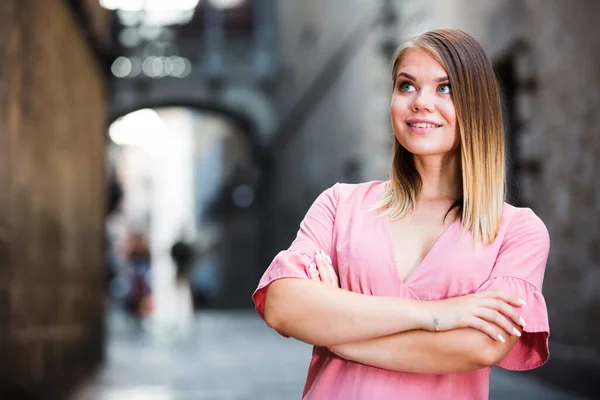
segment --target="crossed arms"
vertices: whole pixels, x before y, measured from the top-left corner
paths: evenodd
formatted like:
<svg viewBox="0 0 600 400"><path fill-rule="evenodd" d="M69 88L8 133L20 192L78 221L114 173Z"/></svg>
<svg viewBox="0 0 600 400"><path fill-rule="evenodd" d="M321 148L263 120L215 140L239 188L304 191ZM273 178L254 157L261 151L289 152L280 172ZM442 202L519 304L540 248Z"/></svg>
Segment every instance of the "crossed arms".
<svg viewBox="0 0 600 400"><path fill-rule="evenodd" d="M287 335L317 346L326 347L335 354L348 360L390 370L417 373L453 373L478 369L494 365L504 359L518 341L525 323L520 317L519 307L524 304L513 296L495 289L439 301L425 301L365 295L340 289L330 258L326 264L323 257L314 254L319 273L307 271L310 280L285 277L270 282L264 302L264 317L269 326ZM513 277L535 283L540 288L549 249L549 236L544 224L531 210L524 210L511 220L511 227L504 236L490 279L497 277ZM339 189L335 185L331 190L325 191L310 209L292 246L299 249L315 251L318 247L331 250L331 235ZM433 317L440 319L440 330L434 333Z"/></svg>
<svg viewBox="0 0 600 400"><path fill-rule="evenodd" d="M389 370L417 373L451 373L469 371L494 365L505 357L518 340L518 335L509 335L504 342L492 339L490 335L472 327L460 327L447 329L441 332L432 332L432 315L430 309L433 304L407 299L371 296L351 292L313 280L288 278L276 280L269 285L265 302L265 320L269 326L292 337L314 345L328 347L332 352L345 359ZM486 322L494 330L500 332L501 328L490 322ZM451 313L453 308L446 307ZM452 324L446 323L446 328Z"/></svg>

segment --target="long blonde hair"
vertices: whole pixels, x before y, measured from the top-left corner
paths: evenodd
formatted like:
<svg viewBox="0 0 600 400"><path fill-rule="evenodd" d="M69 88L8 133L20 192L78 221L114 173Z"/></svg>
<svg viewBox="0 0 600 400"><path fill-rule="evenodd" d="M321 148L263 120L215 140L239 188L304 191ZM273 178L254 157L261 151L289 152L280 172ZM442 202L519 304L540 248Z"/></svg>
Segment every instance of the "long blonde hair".
<svg viewBox="0 0 600 400"><path fill-rule="evenodd" d="M497 235L505 197L505 160L504 137L499 90L491 61L480 44L471 36L458 29L439 29L424 33L411 39L398 48L394 56L392 66L393 83L395 88L398 67L407 50L417 48L424 50L446 69L452 90L452 96L457 118L457 125L460 135L462 196L452 208L458 207L463 233L471 231L475 242L491 243ZM403 217L415 207L417 196L422 186L422 181L415 167L413 156L395 139L391 172L391 184L387 185L383 199L376 207L393 220Z"/></svg>

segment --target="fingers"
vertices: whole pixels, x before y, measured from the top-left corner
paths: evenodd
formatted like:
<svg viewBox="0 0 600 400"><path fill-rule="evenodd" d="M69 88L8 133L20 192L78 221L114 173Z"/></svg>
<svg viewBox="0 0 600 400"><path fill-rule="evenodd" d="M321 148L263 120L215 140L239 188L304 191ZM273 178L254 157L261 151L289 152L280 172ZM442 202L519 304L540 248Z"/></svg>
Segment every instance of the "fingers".
<svg viewBox="0 0 600 400"><path fill-rule="evenodd" d="M320 249L315 256L315 260L318 271L322 282L335 287L339 287L338 277L332 265L331 258Z"/></svg>
<svg viewBox="0 0 600 400"><path fill-rule="evenodd" d="M526 326L526 322L512 306L514 306L516 301L518 308L527 303L503 291L496 290L489 293L492 296L485 300L484 306L492 308L500 312L510 319L516 324L522 326L523 328ZM512 302L508 301L512 299Z"/></svg>
<svg viewBox="0 0 600 400"><path fill-rule="evenodd" d="M480 331L486 334L494 340L504 343L506 342L506 339L494 325L480 318L474 318L469 326Z"/></svg>
<svg viewBox="0 0 600 400"><path fill-rule="evenodd" d="M490 290L481 293L485 296L495 298L503 301L513 306L520 307L527 304L524 300L510 294L504 291L500 290Z"/></svg>
<svg viewBox="0 0 600 400"><path fill-rule="evenodd" d="M499 300L496 306L496 310L500 312L506 317L513 321L514 324L522 326L524 328L526 325L525 320L519 315L515 309L506 303Z"/></svg>
<svg viewBox="0 0 600 400"><path fill-rule="evenodd" d="M310 279L313 280L317 281L321 281L321 278L315 262L311 262L308 267L308 269L307 271Z"/></svg>
<svg viewBox="0 0 600 400"><path fill-rule="evenodd" d="M331 286L339 287L339 283L337 275L332 265L331 259L323 250L319 250L315 255L314 261L310 263L307 269L308 276L312 280L319 281Z"/></svg>
<svg viewBox="0 0 600 400"><path fill-rule="evenodd" d="M486 322L491 323L500 328L510 335L520 337L521 333L513 324L510 320L506 318L503 314L493 309L489 308L482 308L473 314ZM500 340L498 335L502 336L500 332L495 329L493 330L495 335L494 339L502 341Z"/></svg>

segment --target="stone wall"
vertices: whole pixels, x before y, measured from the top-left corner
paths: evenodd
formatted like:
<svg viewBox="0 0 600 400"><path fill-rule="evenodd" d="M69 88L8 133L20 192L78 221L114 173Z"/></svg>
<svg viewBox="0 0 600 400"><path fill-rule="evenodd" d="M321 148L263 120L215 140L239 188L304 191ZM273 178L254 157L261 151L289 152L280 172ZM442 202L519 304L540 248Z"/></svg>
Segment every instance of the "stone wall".
<svg viewBox="0 0 600 400"><path fill-rule="evenodd" d="M381 48L381 32L378 26L381 15L380 2L332 0L326 1L280 2L278 12L281 35L279 44L283 73L276 95L276 102L283 122L273 146L273 174L270 179L273 196L269 223L270 239L268 256L272 257L278 251L289 246L307 209L320 192L338 182L354 182L373 179L387 179L393 137L389 121L389 95L392 87L389 75L389 56ZM352 9L351 14L342 11Z"/></svg>
<svg viewBox="0 0 600 400"><path fill-rule="evenodd" d="M2 60L0 71L0 322L0 398L6 398L53 397L72 380L91 370L102 357L104 297L103 235L104 199L104 88L103 75L66 2L27 0L3 0L0 4L0 56Z"/></svg>
<svg viewBox="0 0 600 400"><path fill-rule="evenodd" d="M597 383L600 377L600 231L600 121L597 108L600 103L600 36L596 27L596 16L600 14L600 3L592 0L578 0L570 3L555 1L531 1L531 37L536 56L537 74L536 118L539 122L538 136L540 173L535 181L535 209L547 225L551 235L552 245L545 283L545 292L550 313L553 360L541 373L556 382L577 388L591 396L597 396Z"/></svg>

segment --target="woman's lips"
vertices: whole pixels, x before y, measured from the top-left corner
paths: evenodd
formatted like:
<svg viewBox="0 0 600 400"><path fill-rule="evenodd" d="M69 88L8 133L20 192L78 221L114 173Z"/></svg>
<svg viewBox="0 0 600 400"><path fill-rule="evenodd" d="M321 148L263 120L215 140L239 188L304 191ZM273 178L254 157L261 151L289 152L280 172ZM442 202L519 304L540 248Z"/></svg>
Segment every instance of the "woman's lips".
<svg viewBox="0 0 600 400"><path fill-rule="evenodd" d="M429 122L407 122L407 125L412 132L416 134L420 134L421 135L429 133L435 129L436 129L442 126L441 125Z"/></svg>

